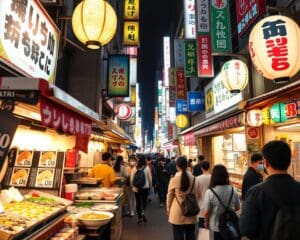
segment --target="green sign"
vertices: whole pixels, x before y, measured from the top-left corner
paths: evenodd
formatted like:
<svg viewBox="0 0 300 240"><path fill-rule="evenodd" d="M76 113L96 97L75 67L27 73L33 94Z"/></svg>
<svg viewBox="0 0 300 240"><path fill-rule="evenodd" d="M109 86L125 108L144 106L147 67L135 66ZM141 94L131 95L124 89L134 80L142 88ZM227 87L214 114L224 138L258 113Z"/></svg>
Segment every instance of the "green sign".
<svg viewBox="0 0 300 240"><path fill-rule="evenodd" d="M227 0L221 0L217 1L213 0L211 2L211 9L210 7L211 15L211 22L212 32L211 30L212 38L212 52L231 52L231 30L230 26L229 5L229 1Z"/></svg>
<svg viewBox="0 0 300 240"><path fill-rule="evenodd" d="M197 44L196 40L185 40L185 62L184 66L185 76L188 77L197 77Z"/></svg>

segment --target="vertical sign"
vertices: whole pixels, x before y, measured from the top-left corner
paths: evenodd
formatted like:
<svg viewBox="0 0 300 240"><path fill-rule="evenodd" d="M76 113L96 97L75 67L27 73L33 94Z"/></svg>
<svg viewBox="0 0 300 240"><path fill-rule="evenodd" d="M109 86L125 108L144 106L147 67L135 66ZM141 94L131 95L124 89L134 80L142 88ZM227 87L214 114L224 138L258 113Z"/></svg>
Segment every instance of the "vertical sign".
<svg viewBox="0 0 300 240"><path fill-rule="evenodd" d="M163 92L162 87L162 80L158 80L158 111L159 115L162 115L163 113L163 108L162 101L163 103L162 94L162 90Z"/></svg>
<svg viewBox="0 0 300 240"><path fill-rule="evenodd" d="M205 102L204 93L200 91L198 92L188 92L188 97L187 95L188 101L188 111L191 112L204 112L205 110Z"/></svg>
<svg viewBox="0 0 300 240"><path fill-rule="evenodd" d="M130 84L131 86L135 86L137 81L137 58L135 57L130 57Z"/></svg>
<svg viewBox="0 0 300 240"><path fill-rule="evenodd" d="M138 20L139 18L139 0L125 0L124 15L124 19L129 20Z"/></svg>
<svg viewBox="0 0 300 240"><path fill-rule="evenodd" d="M188 100L184 100L180 99L178 100L176 100L176 115L182 114L186 114L188 112L187 101Z"/></svg>
<svg viewBox="0 0 300 240"><path fill-rule="evenodd" d="M175 67L179 68L183 68L184 66L184 40L182 39L175 39L174 42L174 55L175 63Z"/></svg>
<svg viewBox="0 0 300 240"><path fill-rule="evenodd" d="M176 93L176 87L174 86L169 86L169 107L175 107Z"/></svg>
<svg viewBox="0 0 300 240"><path fill-rule="evenodd" d="M230 26L229 5L229 1L227 0L211 0L211 7L210 11L211 15L212 37L212 51L215 52L231 52L231 30Z"/></svg>
<svg viewBox="0 0 300 240"><path fill-rule="evenodd" d="M126 46L138 46L139 44L139 22L135 21L126 21L124 22L123 41L123 45Z"/></svg>
<svg viewBox="0 0 300 240"><path fill-rule="evenodd" d="M108 58L108 72L107 95L110 97L128 97L129 95L129 55L110 55Z"/></svg>
<svg viewBox="0 0 300 240"><path fill-rule="evenodd" d="M170 67L169 70L169 84L170 88L172 86L176 86L176 69L174 67Z"/></svg>
<svg viewBox="0 0 300 240"><path fill-rule="evenodd" d="M197 77L197 44L195 40L185 40L185 69L184 67L186 77Z"/></svg>
<svg viewBox="0 0 300 240"><path fill-rule="evenodd" d="M181 70L177 69L176 72L176 98L179 99L186 99L186 83L185 79L184 70Z"/></svg>
<svg viewBox="0 0 300 240"><path fill-rule="evenodd" d="M196 39L196 23L195 4L195 0L184 0L184 21L185 39Z"/></svg>
<svg viewBox="0 0 300 240"><path fill-rule="evenodd" d="M167 87L169 86L169 69L171 64L170 53L170 37L164 37L163 39L163 43L164 61L164 86Z"/></svg>

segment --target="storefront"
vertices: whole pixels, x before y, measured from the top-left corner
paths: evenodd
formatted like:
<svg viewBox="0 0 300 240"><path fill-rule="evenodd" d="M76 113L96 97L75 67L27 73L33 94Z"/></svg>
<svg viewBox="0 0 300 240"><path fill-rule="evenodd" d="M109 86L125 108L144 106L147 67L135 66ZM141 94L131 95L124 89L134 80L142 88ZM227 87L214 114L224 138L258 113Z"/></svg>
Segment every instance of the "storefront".
<svg viewBox="0 0 300 240"><path fill-rule="evenodd" d="M166 158L177 157L181 156L180 148L178 139L172 139L167 142L163 143L160 148L161 152Z"/></svg>
<svg viewBox="0 0 300 240"><path fill-rule="evenodd" d="M181 133L181 139L180 143L181 151L182 155L186 156L188 160L189 159L196 160L198 156L198 150L195 137L193 131L189 130L190 131L186 132L185 131Z"/></svg>

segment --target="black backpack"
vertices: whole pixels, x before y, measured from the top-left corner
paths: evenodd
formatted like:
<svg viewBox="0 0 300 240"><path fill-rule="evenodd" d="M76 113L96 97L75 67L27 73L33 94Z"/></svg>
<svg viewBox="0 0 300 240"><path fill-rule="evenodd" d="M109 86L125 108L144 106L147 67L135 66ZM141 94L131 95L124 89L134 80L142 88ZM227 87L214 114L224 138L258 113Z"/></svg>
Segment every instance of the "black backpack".
<svg viewBox="0 0 300 240"><path fill-rule="evenodd" d="M141 189L145 186L146 182L145 174L144 171L145 167L144 167L140 169L137 169L137 170L134 176L133 181L133 186L139 189Z"/></svg>
<svg viewBox="0 0 300 240"><path fill-rule="evenodd" d="M233 196L234 190L232 186L231 193L227 206L225 205L215 191L211 188L209 188L217 198L225 210L224 211L220 216L219 219L219 226L218 224L220 234L223 238L225 240L237 240L241 239L241 236L239 228L239 221L238 217L234 211L230 208L230 206Z"/></svg>

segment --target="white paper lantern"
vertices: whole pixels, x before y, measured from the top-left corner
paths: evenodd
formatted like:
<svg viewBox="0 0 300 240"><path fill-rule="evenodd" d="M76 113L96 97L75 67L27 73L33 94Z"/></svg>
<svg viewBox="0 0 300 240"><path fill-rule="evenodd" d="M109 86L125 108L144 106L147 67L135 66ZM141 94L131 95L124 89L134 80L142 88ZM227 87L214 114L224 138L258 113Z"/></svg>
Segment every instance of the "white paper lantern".
<svg viewBox="0 0 300 240"><path fill-rule="evenodd" d="M263 123L262 111L259 109L253 109L247 112L247 122L248 126L254 127L258 127L262 125Z"/></svg>
<svg viewBox="0 0 300 240"><path fill-rule="evenodd" d="M250 34L249 41L249 49L251 58L254 65L258 72L266 78L270 80L274 80L276 82L286 82L300 70L300 30L298 24L290 18L279 15L275 15L264 18L255 25Z"/></svg>
<svg viewBox="0 0 300 240"><path fill-rule="evenodd" d="M247 66L243 61L234 59L227 62L223 64L221 72L222 72L222 82L226 89L232 93L238 93L244 89L247 85L248 81L248 70Z"/></svg>

